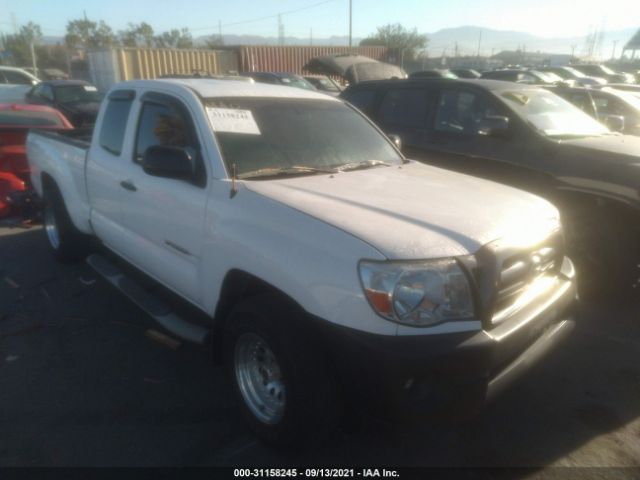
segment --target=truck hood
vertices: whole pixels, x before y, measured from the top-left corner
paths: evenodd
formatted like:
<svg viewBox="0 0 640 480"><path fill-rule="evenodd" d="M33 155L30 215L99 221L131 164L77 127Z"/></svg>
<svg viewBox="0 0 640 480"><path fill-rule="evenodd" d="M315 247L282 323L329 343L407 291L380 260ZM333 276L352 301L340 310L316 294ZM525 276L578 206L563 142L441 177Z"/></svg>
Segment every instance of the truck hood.
<svg viewBox="0 0 640 480"><path fill-rule="evenodd" d="M560 141L562 145L569 145L583 149L619 154L628 158L628 163L640 163L640 137L631 135L614 134L565 140ZM617 157L620 162L624 157Z"/></svg>
<svg viewBox="0 0 640 480"><path fill-rule="evenodd" d="M523 246L540 242L558 227L558 212L552 205L539 197L496 183L414 162L402 166L382 167L325 175L243 182L247 189L310 215L357 237L372 246L389 259L415 259L465 255L474 253L484 244L499 239Z"/></svg>

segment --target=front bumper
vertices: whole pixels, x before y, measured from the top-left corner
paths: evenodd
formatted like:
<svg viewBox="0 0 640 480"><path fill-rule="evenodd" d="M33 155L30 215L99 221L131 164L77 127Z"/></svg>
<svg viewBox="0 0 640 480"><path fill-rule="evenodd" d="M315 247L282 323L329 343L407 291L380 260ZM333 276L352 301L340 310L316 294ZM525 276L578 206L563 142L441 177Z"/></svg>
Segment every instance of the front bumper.
<svg viewBox="0 0 640 480"><path fill-rule="evenodd" d="M559 276L550 293L528 304L492 330L439 334L430 334L392 337L370 334L338 327L323 327L324 344L340 376L344 388L356 402L364 402L384 417L403 418L453 419L474 416L487 401L494 398L558 345L573 330L576 301L576 289L571 262L565 259L567 273Z"/></svg>

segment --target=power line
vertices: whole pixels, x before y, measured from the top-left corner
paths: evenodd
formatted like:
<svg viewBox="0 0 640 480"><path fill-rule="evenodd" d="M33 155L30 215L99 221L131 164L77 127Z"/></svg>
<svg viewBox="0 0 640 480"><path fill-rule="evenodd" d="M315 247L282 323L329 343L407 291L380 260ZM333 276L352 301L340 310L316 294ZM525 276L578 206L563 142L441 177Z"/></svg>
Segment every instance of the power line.
<svg viewBox="0 0 640 480"><path fill-rule="evenodd" d="M279 16L291 14L310 9L326 4L334 2L338 0L325 0L305 7L300 8L282 12L278 14L271 15L252 19L229 23L227 24L223 24L222 27L228 27L246 24L279 17ZM196 31L209 30L217 28L217 27L203 27L199 28L191 29L191 31Z"/></svg>

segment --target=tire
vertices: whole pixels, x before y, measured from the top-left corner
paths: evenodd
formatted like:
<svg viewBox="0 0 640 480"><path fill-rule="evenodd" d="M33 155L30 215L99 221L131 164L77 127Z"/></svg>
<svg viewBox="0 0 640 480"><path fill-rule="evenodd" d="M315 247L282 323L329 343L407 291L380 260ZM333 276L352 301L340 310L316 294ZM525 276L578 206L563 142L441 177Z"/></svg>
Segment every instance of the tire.
<svg viewBox="0 0 640 480"><path fill-rule="evenodd" d="M49 249L56 259L63 263L69 263L79 261L85 258L88 252L89 242L89 237L76 229L71 220L65 206L64 201L56 185L50 183L45 188L43 197L44 202L43 223L45 235Z"/></svg>
<svg viewBox="0 0 640 480"><path fill-rule="evenodd" d="M625 215L615 211L609 211L602 208L596 208L589 210L576 210L566 222L566 238L569 255L575 261L577 273L577 283L580 296L585 299L597 301L630 299L637 290L636 286L640 272L638 265L640 254L638 247L637 234L633 232L634 221L628 220Z"/></svg>
<svg viewBox="0 0 640 480"><path fill-rule="evenodd" d="M328 364L316 346L302 329L303 314L275 296L260 295L241 301L232 311L227 320L225 330L225 364L243 415L250 428L259 439L268 444L279 447L298 447L326 438L336 424L340 404L336 380Z"/></svg>

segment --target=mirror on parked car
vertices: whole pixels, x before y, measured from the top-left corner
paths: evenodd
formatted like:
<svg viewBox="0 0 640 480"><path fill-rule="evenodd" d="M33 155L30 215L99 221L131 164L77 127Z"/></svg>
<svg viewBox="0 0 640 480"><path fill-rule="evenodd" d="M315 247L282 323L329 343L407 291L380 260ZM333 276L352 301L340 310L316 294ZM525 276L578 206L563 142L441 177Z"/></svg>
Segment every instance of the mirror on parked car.
<svg viewBox="0 0 640 480"><path fill-rule="evenodd" d="M190 180L194 178L195 174L195 161L192 155L186 149L179 147L155 145L150 147L145 150L142 161L143 170L150 175L161 177Z"/></svg>
<svg viewBox="0 0 640 480"><path fill-rule="evenodd" d="M618 115L606 115L602 118L602 122L612 131L617 132L622 132L625 128L625 120L624 116Z"/></svg>
<svg viewBox="0 0 640 480"><path fill-rule="evenodd" d="M479 135L492 136L505 135L509 131L510 121L509 117L496 115L487 115L482 121L478 130Z"/></svg>
<svg viewBox="0 0 640 480"><path fill-rule="evenodd" d="M391 140L398 150L401 150L402 146L402 143L401 138L399 135L395 134L388 134L387 137Z"/></svg>

